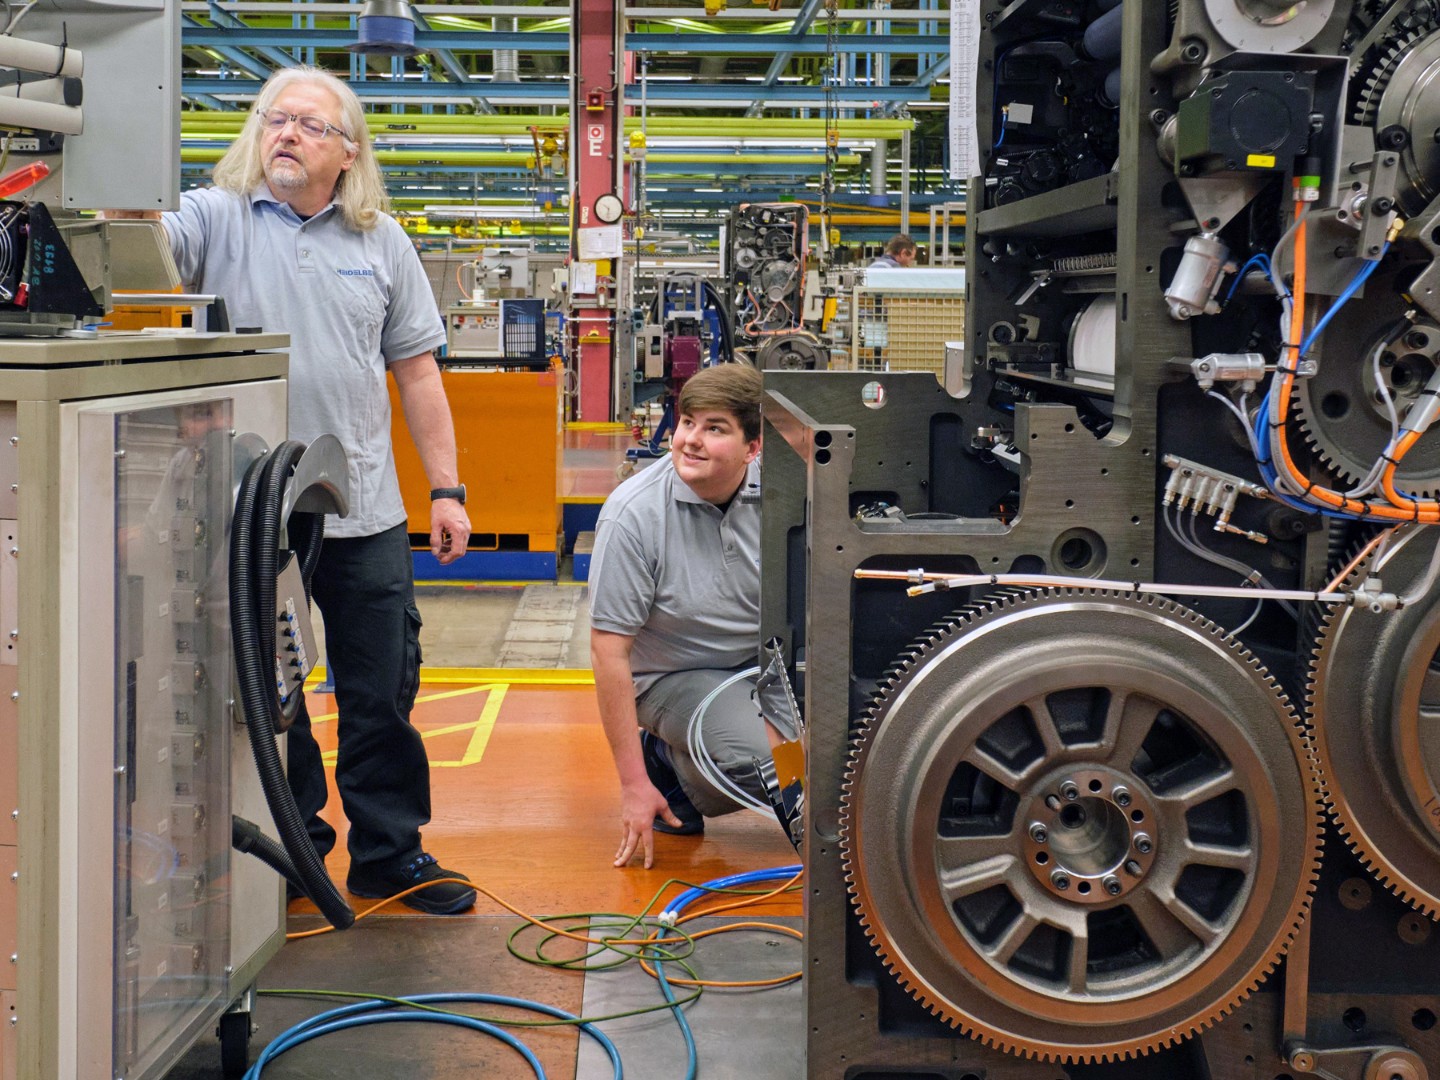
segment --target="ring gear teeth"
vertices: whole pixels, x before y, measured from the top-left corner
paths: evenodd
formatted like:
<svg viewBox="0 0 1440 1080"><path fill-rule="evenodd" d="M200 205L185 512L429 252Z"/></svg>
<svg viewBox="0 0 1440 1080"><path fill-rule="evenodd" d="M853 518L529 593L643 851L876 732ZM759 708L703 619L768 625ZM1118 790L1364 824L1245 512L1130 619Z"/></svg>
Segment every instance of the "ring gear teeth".
<svg viewBox="0 0 1440 1080"><path fill-rule="evenodd" d="M1374 332L1363 338L1355 337L1356 323L1342 315L1335 323L1315 374L1296 381L1291 400L1291 412L1316 460L1348 486L1363 480L1389 440L1390 424L1375 402L1372 367L1369 359L1380 338ZM1397 486L1409 493L1428 498L1440 497L1440 443L1432 444L1423 440L1406 455L1396 473ZM1419 376L1410 392L1402 388L1397 394L1397 406L1402 411L1426 379ZM1440 328L1425 322L1414 327L1430 335L1440 353ZM1353 351L1365 359L1357 363L1344 359ZM1389 351L1404 353L1403 347ZM1337 403L1326 410L1332 399Z"/></svg>
<svg viewBox="0 0 1440 1080"><path fill-rule="evenodd" d="M1305 918L1319 865L1322 802L1318 769L1303 727L1273 678L1238 641L1196 613L1154 595L1061 589L998 597L956 613L943 635L901 655L859 724L842 781L840 846L845 879L863 931L896 981L929 1012L990 1046L1027 1057L1072 1062L1110 1061L1170 1046L1212 1025L1252 992L1273 968ZM1093 760L1105 738L1067 742L1058 725L1030 728L1045 749L1016 775L1050 774L1051 766L1098 776L1109 770L1162 807L1155 815L1155 882L1112 904L1068 905L1031 884L1029 863L1004 850L1010 836L1021 844L1029 812L1021 798L1004 833L989 838L998 855L939 869L946 842L926 820L965 824L955 802L975 808L977 791L949 793L974 745L1001 728L1014 746L1016 698L1055 709L1055 695L1093 687L1096 670L1112 673L1121 707L1100 728L1134 751L1127 767L1134 776ZM1045 985L1042 972L992 963L966 910L963 877L996 861L1025 864L1006 884L1018 915L1045 929L1024 906L1039 899L1054 925L1086 925L1084 967L1070 963L1068 986ZM1121 941L1126 916L1138 927L1183 891L1190 868L1212 869L1193 848L1191 813L1206 819L1231 815L1258 823L1229 855L1243 892L1195 938L1191 951L1165 952L1185 938L1175 925L1146 923L1139 942ZM1192 772L1190 806L1179 809L1178 784L1165 785L1159 764L1182 728L1194 746L1210 746L1222 779ZM1152 954L1138 969L1121 971L1138 945L1150 945ZM1161 995L1137 987L1151 970L1162 973ZM1160 694L1172 694L1205 722L1189 720ZM1108 956L1093 943L1108 934L1122 949ZM1267 789L1256 793L1238 779L1241 772ZM1113 803L1087 795L1097 814ZM1013 923L999 929L1000 939L1017 937ZM1245 931L1222 925L1232 914ZM1159 789L1142 777L1142 759Z"/></svg>
<svg viewBox="0 0 1440 1080"><path fill-rule="evenodd" d="M1358 125L1373 127L1376 121L1381 101L1396 69L1408 50L1435 28L1426 26L1407 28L1396 38L1389 39L1378 51L1378 57L1356 84L1360 86L1353 111L1352 122Z"/></svg>
<svg viewBox="0 0 1440 1080"><path fill-rule="evenodd" d="M1334 607L1324 617L1311 657L1306 699L1327 803L1345 841L1388 889L1433 919L1440 919L1440 822L1434 811L1440 804L1440 746L1434 717L1440 702L1440 593L1434 588L1426 597L1397 611L1376 614L1363 607ZM1430 529L1413 537L1379 572L1387 591L1402 593L1423 576L1439 536ZM1369 562L1346 580L1350 589L1369 572Z"/></svg>

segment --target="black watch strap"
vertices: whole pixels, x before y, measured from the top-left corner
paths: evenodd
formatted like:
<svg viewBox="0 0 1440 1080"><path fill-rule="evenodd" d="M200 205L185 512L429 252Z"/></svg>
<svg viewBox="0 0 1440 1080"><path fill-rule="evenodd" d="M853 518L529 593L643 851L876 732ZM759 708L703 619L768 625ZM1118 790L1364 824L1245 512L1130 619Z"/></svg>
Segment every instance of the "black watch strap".
<svg viewBox="0 0 1440 1080"><path fill-rule="evenodd" d="M431 488L430 495L431 502L440 499L455 499L463 505L466 500L466 486L462 484L455 487Z"/></svg>

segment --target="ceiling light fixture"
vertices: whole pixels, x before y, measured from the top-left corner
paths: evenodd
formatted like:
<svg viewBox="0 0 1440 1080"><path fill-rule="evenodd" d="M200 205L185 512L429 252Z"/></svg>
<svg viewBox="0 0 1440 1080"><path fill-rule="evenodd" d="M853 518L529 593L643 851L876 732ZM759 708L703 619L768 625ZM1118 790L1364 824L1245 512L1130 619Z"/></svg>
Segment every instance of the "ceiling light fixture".
<svg viewBox="0 0 1440 1080"><path fill-rule="evenodd" d="M412 56L420 51L415 44L415 24L408 0L366 0L357 19L358 39L355 45L349 47L349 51L379 56Z"/></svg>

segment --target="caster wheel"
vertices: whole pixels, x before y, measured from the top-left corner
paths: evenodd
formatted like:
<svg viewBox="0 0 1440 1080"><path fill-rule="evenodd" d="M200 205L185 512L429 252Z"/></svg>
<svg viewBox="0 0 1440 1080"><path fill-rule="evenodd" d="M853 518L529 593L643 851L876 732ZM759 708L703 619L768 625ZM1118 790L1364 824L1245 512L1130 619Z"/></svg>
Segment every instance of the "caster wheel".
<svg viewBox="0 0 1440 1080"><path fill-rule="evenodd" d="M218 1037L220 1042L222 1073L225 1078L240 1078L249 1066L249 1046L252 1033L252 1014L247 1011L232 1011L224 1014L219 1018Z"/></svg>
<svg viewBox="0 0 1440 1080"><path fill-rule="evenodd" d="M634 462L626 460L616 467L616 475L618 480L624 480L634 473L636 467Z"/></svg>

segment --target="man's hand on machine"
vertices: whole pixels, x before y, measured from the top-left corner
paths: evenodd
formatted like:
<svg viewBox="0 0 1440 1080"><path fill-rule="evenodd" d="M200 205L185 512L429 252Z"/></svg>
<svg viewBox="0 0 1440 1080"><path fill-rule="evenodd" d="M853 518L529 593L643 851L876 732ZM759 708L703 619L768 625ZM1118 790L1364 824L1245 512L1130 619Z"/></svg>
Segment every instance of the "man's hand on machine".
<svg viewBox="0 0 1440 1080"><path fill-rule="evenodd" d="M436 499L431 503L430 514L432 527L431 536L431 553L441 565L447 565L457 560L466 552L471 529L469 520L462 503L456 499Z"/></svg>
<svg viewBox="0 0 1440 1080"><path fill-rule="evenodd" d="M656 816L678 828L681 824L658 789L648 782L622 789L622 840L613 866L622 867L628 864L638 849L643 850L645 870L653 866L654 839L653 822Z"/></svg>

